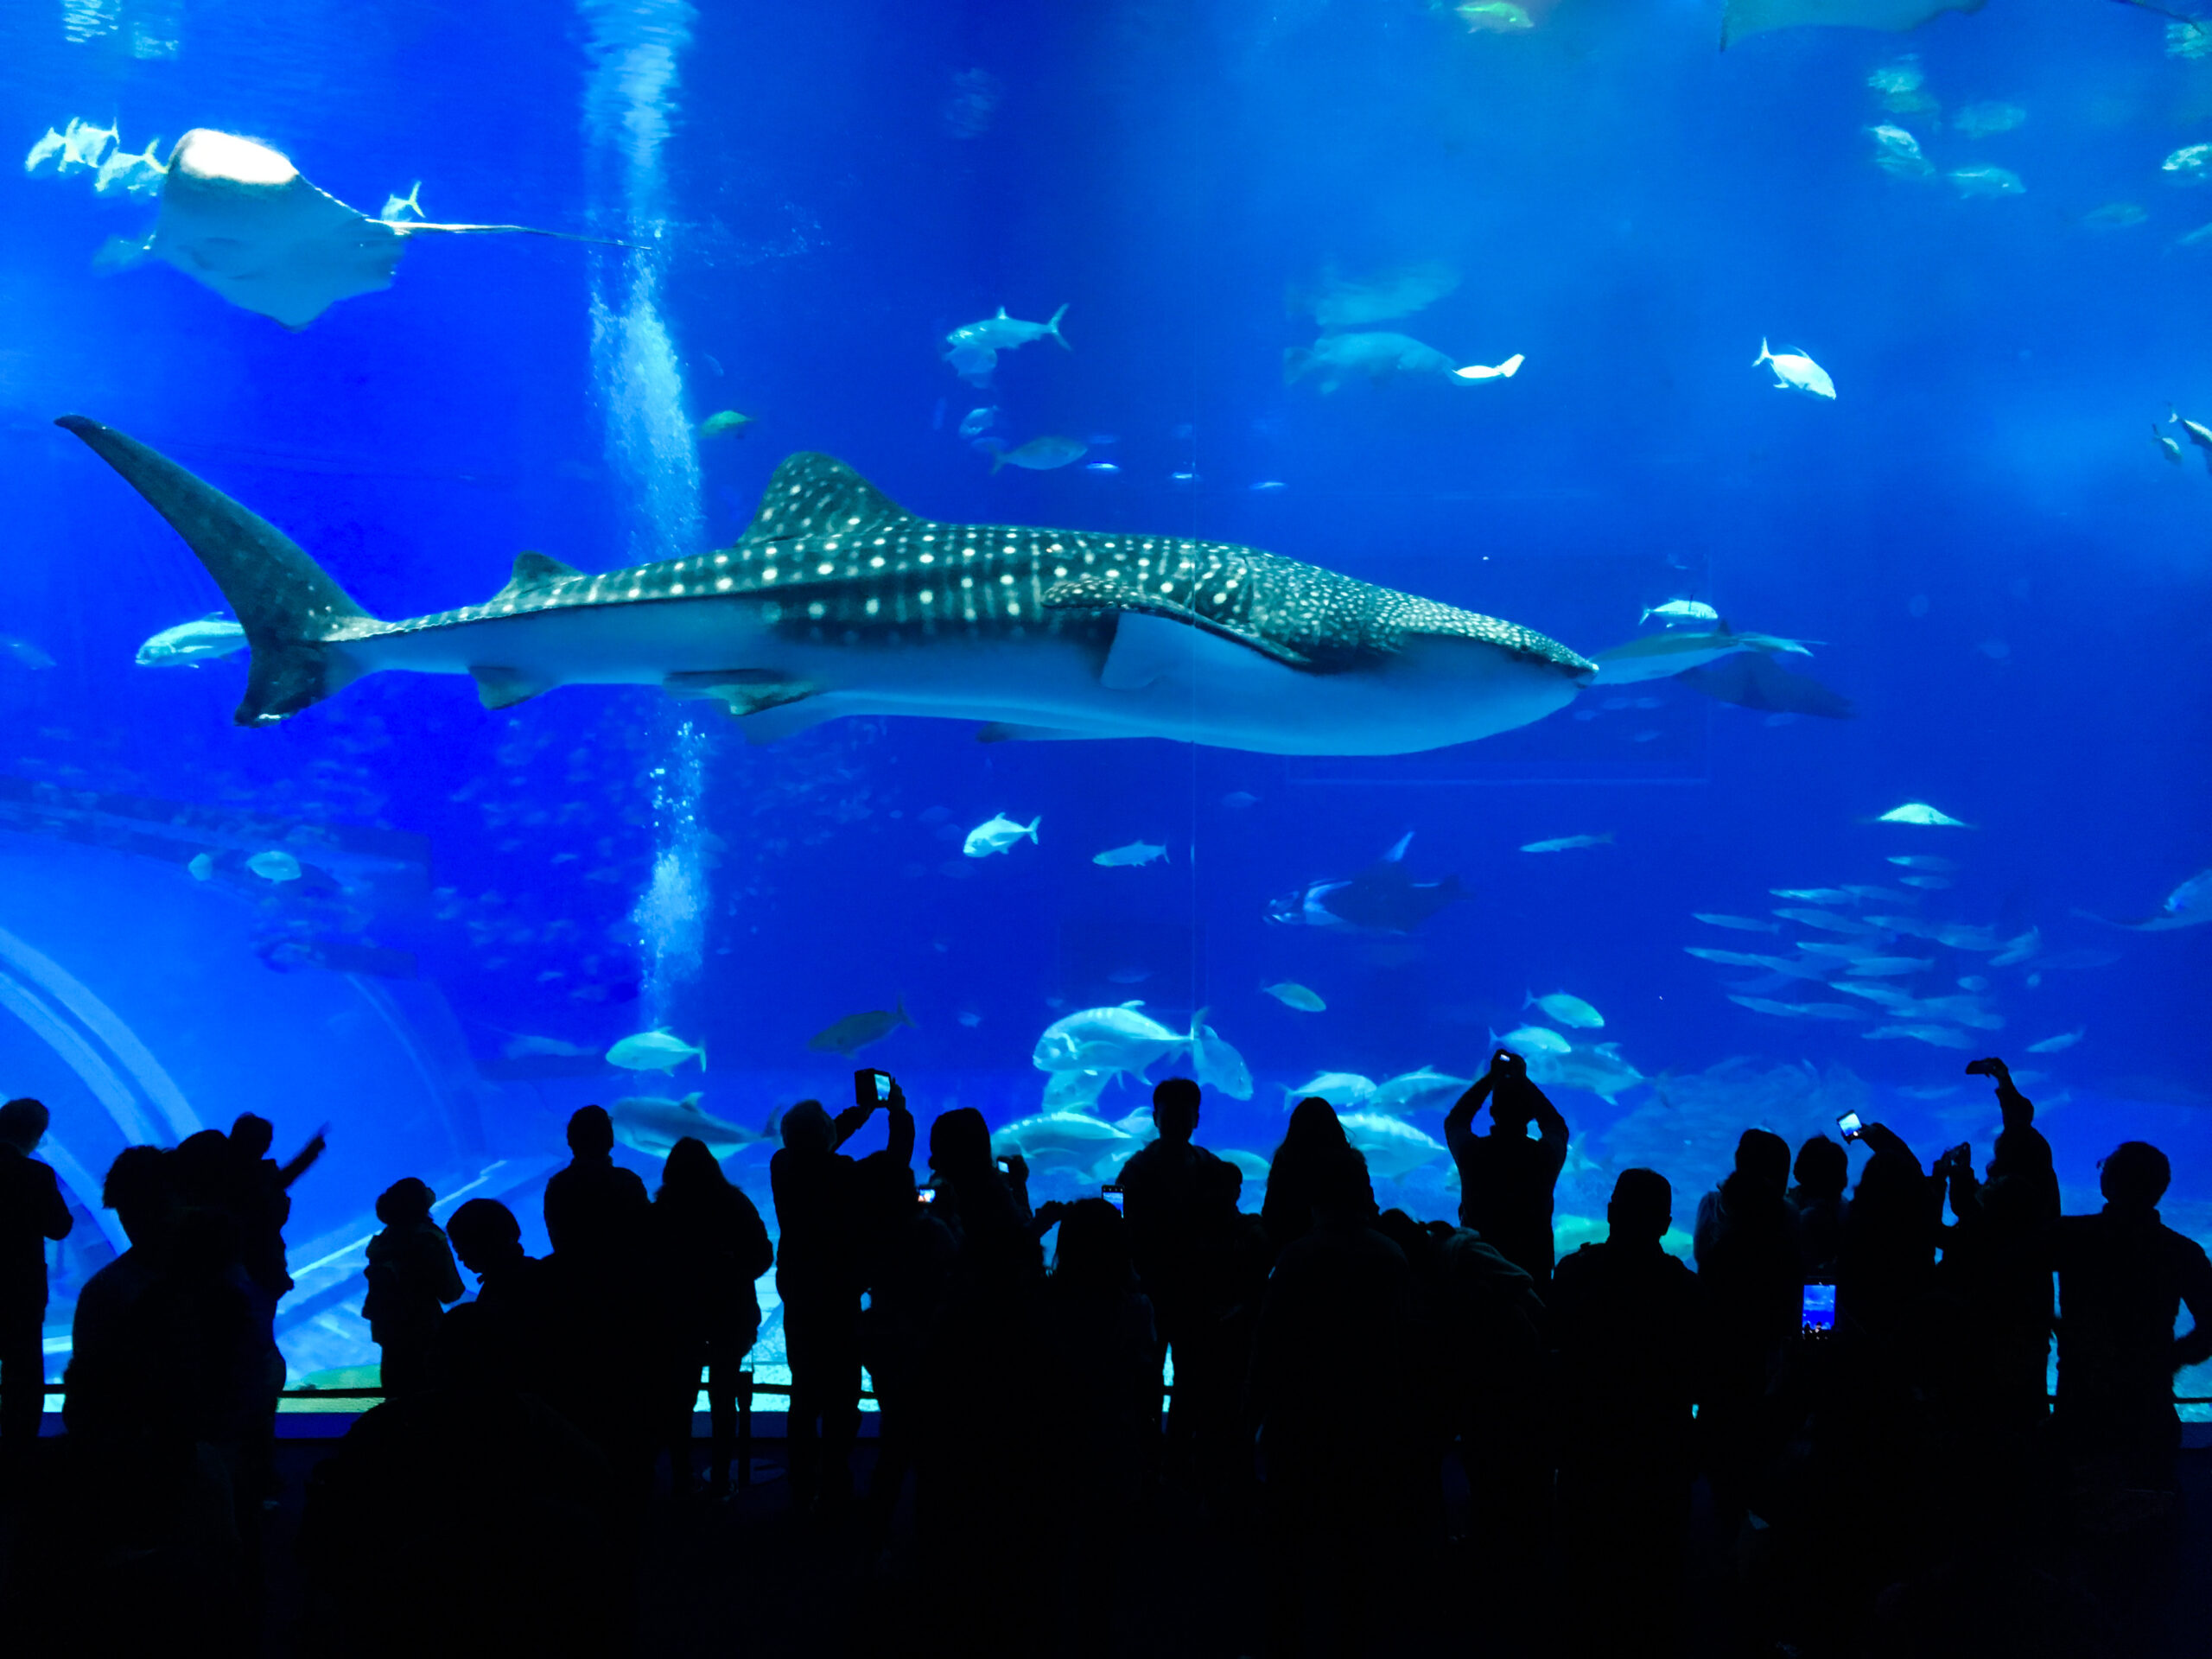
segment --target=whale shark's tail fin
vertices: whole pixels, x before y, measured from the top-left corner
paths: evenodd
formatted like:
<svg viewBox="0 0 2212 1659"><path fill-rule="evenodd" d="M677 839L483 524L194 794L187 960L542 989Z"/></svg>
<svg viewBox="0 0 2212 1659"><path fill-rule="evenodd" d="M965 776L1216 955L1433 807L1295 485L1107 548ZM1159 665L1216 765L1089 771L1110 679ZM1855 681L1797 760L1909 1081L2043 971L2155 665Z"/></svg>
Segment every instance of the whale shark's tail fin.
<svg viewBox="0 0 2212 1659"><path fill-rule="evenodd" d="M335 623L368 615L312 557L281 531L166 457L122 433L73 414L56 420L105 460L175 529L207 569L245 632L251 655L246 692L233 718L241 725L264 725L286 718L339 690L359 671L326 645Z"/></svg>

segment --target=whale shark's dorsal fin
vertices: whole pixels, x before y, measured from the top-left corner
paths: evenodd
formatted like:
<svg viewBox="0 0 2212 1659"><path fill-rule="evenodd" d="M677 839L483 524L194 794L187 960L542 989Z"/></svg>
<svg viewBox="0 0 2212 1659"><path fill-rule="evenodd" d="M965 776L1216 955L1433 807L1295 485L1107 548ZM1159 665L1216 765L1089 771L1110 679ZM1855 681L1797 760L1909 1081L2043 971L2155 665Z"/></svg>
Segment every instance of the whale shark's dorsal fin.
<svg viewBox="0 0 2212 1659"><path fill-rule="evenodd" d="M846 464L825 454L804 451L787 457L777 468L764 491L761 504L741 543L757 543L811 536L846 535L908 520L912 517Z"/></svg>
<svg viewBox="0 0 2212 1659"><path fill-rule="evenodd" d="M517 554L509 582L493 596L493 603L519 598L526 593L547 588L566 580L582 576L583 573L565 563L535 550L525 550Z"/></svg>

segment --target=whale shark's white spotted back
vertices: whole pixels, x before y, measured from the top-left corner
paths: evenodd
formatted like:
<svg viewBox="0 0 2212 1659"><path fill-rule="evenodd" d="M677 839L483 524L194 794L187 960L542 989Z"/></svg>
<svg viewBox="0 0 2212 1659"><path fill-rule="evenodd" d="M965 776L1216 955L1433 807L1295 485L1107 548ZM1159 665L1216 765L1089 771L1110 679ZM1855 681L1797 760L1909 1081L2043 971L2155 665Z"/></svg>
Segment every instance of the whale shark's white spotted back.
<svg viewBox="0 0 2212 1659"><path fill-rule="evenodd" d="M729 549L589 577L542 558L527 582L523 571L491 602L382 626L397 629L437 627L541 608L734 596L769 601L768 620L798 636L854 644L935 638L946 631L1021 638L1040 631L1097 632L1118 613L1153 613L1216 632L1294 667L1329 673L1369 665L1402 648L1409 635L1465 639L1574 673L1588 671L1587 660L1533 630L1243 546L1192 539L932 521L908 513L844 463L822 454L799 453L779 465L746 533Z"/></svg>

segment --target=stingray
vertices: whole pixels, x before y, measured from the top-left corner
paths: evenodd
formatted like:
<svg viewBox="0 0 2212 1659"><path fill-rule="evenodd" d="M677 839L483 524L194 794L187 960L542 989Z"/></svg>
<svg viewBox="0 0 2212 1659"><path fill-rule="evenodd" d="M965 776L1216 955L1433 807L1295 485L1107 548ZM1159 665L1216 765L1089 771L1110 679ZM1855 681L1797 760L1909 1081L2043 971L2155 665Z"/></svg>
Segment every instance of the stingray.
<svg viewBox="0 0 2212 1659"><path fill-rule="evenodd" d="M1678 682L1717 700L1754 709L1802 714L1839 719L1853 718L1856 711L1850 700L1809 677L1783 669L1767 654L1757 651L1743 652L1685 671L1674 677Z"/></svg>
<svg viewBox="0 0 2212 1659"><path fill-rule="evenodd" d="M518 226L452 224L370 217L344 204L306 180L283 154L253 140L207 129L186 132L172 150L161 184L159 213L150 235L122 264L146 256L164 260L231 302L298 331L340 300L386 289L409 238L423 233L519 233L622 246L634 245Z"/></svg>
<svg viewBox="0 0 2212 1659"><path fill-rule="evenodd" d="M1910 30L1947 11L1979 11L1985 0L1726 0L1721 41L1723 49L1745 36L1781 29L1802 26L1845 26L1899 32Z"/></svg>

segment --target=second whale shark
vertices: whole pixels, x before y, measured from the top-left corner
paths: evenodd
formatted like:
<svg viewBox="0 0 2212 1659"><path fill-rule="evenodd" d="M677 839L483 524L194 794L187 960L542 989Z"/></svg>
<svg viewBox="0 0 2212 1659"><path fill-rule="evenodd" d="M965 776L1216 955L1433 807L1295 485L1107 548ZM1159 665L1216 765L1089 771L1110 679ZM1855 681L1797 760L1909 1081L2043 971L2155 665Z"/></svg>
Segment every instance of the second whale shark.
<svg viewBox="0 0 2212 1659"><path fill-rule="evenodd" d="M780 463L746 533L728 549L592 575L537 552L518 554L509 583L486 603L393 622L370 616L312 557L276 528L152 448L87 417L60 418L170 522L209 570L244 630L252 656L238 723L260 726L289 718L365 674L389 669L472 676L486 708L504 709L563 683L658 684L677 696L719 699L752 741L768 741L842 715L913 715L979 721L985 741L1154 737L1255 752L1318 755L1389 755L1455 745L1530 723L1568 703L1595 671L1592 662L1533 630L1243 546L1166 537L944 523L909 514L838 460L802 452Z"/></svg>

